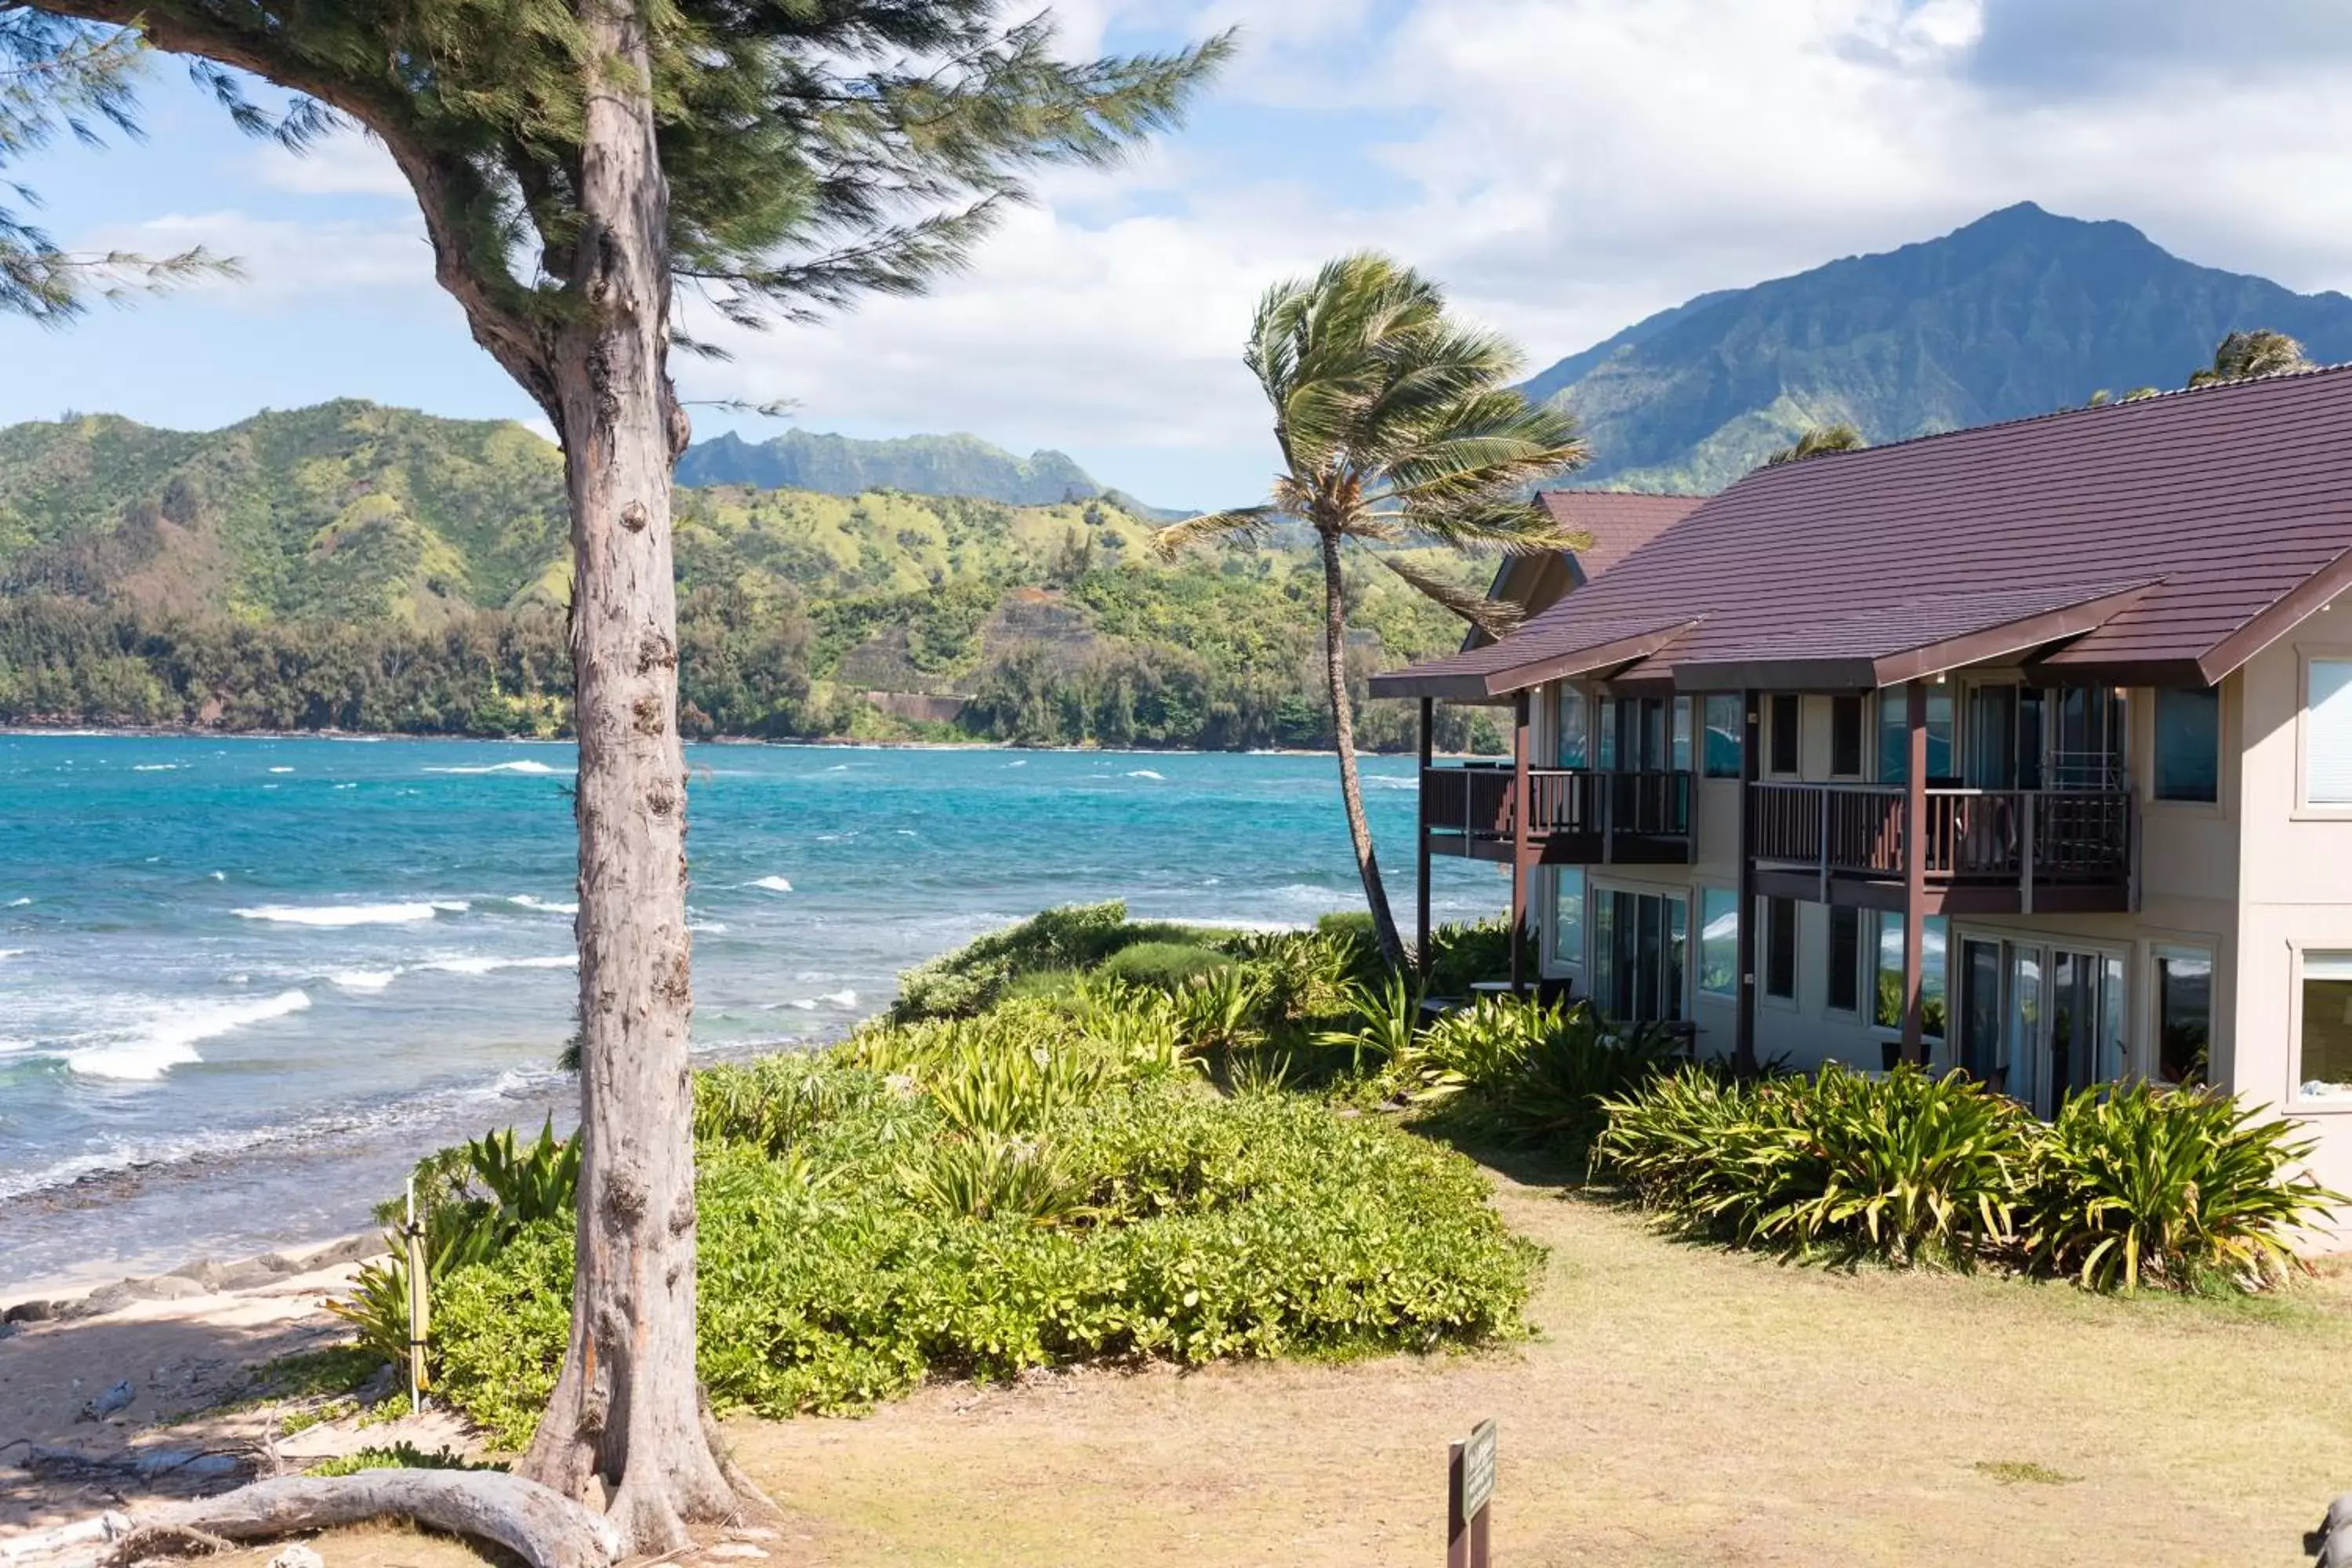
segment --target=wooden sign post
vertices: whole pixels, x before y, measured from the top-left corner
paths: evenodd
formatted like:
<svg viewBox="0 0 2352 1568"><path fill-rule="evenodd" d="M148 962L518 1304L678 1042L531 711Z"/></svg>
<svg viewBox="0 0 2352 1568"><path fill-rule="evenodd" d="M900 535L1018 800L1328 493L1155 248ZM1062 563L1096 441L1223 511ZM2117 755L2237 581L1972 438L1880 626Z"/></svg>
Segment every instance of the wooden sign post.
<svg viewBox="0 0 2352 1568"><path fill-rule="evenodd" d="M1446 1568L1489 1568L1491 1500L1496 1476L1496 1424L1491 1419L1480 1423L1466 1440L1449 1445L1449 1497Z"/></svg>

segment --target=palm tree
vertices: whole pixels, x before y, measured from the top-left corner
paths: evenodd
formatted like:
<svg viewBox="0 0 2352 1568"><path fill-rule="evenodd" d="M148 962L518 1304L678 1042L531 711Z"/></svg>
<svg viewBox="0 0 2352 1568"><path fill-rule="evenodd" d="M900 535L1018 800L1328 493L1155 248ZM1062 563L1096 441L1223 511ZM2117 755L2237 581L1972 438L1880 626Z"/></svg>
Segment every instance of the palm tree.
<svg viewBox="0 0 2352 1568"><path fill-rule="evenodd" d="M2301 342L2290 336L2270 329L2230 331L2217 347L2212 365L2193 373L2187 384L2192 388L2217 382L2275 374L2309 368Z"/></svg>
<svg viewBox="0 0 2352 1568"><path fill-rule="evenodd" d="M1793 445L1780 449L1767 458L1765 466L1780 466L1827 454L1865 449L1868 444L1857 428L1849 423L1840 422L1806 430Z"/></svg>
<svg viewBox="0 0 2352 1568"><path fill-rule="evenodd" d="M1489 630L1508 626L1492 604L1374 547L1428 542L1468 552L1540 552L1580 543L1528 500L1531 487L1586 460L1570 416L1530 403L1510 385L1524 360L1508 341L1452 317L1438 286L1385 256L1365 251L1331 261L1313 279L1280 283L1260 300L1244 358L1274 408L1276 439L1283 459L1267 504L1198 517L1159 531L1154 544L1166 556L1204 539L1263 539L1285 518L1305 521L1318 534L1324 573L1327 670L1345 813L1378 942L1388 962L1401 965L1406 954L1385 894L1362 803L1347 672L1343 549L1369 551L1418 590Z"/></svg>

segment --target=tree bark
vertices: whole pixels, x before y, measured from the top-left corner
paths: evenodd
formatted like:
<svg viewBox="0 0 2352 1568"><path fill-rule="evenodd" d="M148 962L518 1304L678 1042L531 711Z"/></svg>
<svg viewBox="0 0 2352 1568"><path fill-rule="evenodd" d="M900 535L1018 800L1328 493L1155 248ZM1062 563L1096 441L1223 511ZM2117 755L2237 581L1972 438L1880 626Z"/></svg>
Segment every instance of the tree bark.
<svg viewBox="0 0 2352 1568"><path fill-rule="evenodd" d="M611 1522L533 1482L495 1471L384 1469L336 1478L289 1477L260 1481L219 1497L195 1500L130 1516L128 1532L109 1546L76 1560L81 1563L117 1563L150 1554L149 1544L209 1537L242 1543L388 1517L409 1519L430 1527L505 1547L531 1568L607 1568L621 1553Z"/></svg>
<svg viewBox="0 0 2352 1568"><path fill-rule="evenodd" d="M1320 531L1327 601L1326 611L1327 667L1344 806L1354 852L1380 950L1389 964L1402 968L1407 957L1387 898L1364 808L1356 756L1352 709L1347 683L1345 602L1339 535Z"/></svg>
<svg viewBox="0 0 2352 1568"><path fill-rule="evenodd" d="M575 679L583 1159L572 1332L560 1381L520 1471L566 1496L605 1504L625 1550L656 1555L688 1545L690 1525L729 1517L734 1499L700 1423L696 1359L696 1230L689 1067L690 939L686 928L685 771L677 728L676 605L671 533L671 473L686 428L665 369L670 288L667 186L656 157L646 25L635 0L582 0L581 19L590 43L581 195L584 220L570 289L579 314L557 329L551 366L566 462L575 572L571 631Z"/></svg>

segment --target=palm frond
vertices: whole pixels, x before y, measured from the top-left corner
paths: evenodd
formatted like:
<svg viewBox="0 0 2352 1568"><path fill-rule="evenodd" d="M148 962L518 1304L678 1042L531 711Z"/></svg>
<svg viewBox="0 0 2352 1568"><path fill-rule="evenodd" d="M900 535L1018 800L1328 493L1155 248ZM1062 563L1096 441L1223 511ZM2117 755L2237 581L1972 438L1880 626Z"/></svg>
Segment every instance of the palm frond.
<svg viewBox="0 0 2352 1568"><path fill-rule="evenodd" d="M1170 524L1154 531L1150 542L1152 549L1160 558L1171 561L1190 546L1209 541L1239 538L1260 543L1269 538L1284 514L1273 507L1255 507L1205 514Z"/></svg>
<svg viewBox="0 0 2352 1568"><path fill-rule="evenodd" d="M1374 558L1423 595L1498 642L1515 631L1525 619L1526 606L1507 600L1495 598L1453 583L1426 571L1405 557L1377 551Z"/></svg>
<svg viewBox="0 0 2352 1568"><path fill-rule="evenodd" d="M1824 455L1865 449L1868 443L1854 426L1841 422L1811 428L1803 433L1796 442L1771 454L1766 460L1765 467L1780 466Z"/></svg>

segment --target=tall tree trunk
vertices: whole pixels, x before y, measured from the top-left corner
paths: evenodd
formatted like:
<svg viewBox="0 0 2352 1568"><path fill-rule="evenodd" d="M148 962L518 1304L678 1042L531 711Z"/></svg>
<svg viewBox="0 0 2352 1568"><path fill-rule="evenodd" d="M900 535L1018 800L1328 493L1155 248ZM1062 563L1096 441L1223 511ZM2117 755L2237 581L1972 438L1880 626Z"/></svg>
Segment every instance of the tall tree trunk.
<svg viewBox="0 0 2352 1568"><path fill-rule="evenodd" d="M1356 755L1352 710L1347 683L1345 606L1339 538L1335 532L1320 531L1327 596L1326 625L1327 667L1344 806L1357 863L1381 952L1391 965L1402 967L1405 960L1403 945L1387 898L1363 805Z"/></svg>
<svg viewBox="0 0 2352 1568"><path fill-rule="evenodd" d="M726 1517L732 1493L702 1427L696 1360L696 1227L689 1073L690 940L686 928L685 772L677 728L676 607L671 531L671 472L686 427L667 376L667 193L656 150L647 38L638 0L583 0L580 16L592 46L581 195L585 220L571 283L582 313L555 331L552 370L565 453L575 572L571 631L575 679L583 1157L572 1321L565 1364L520 1472L570 1496L605 1504L626 1551L655 1555L689 1544L688 1526Z"/></svg>

